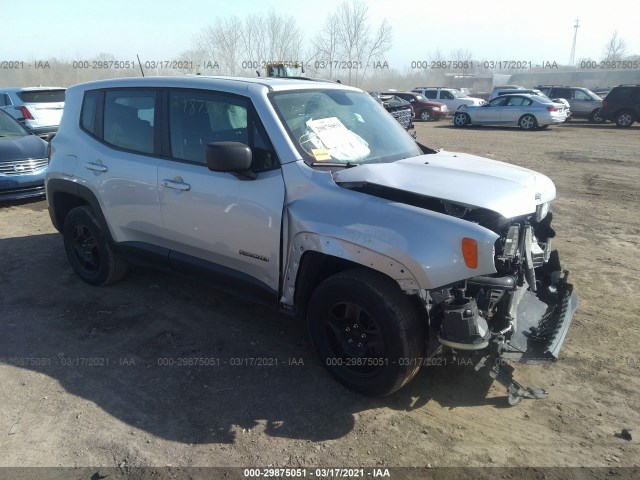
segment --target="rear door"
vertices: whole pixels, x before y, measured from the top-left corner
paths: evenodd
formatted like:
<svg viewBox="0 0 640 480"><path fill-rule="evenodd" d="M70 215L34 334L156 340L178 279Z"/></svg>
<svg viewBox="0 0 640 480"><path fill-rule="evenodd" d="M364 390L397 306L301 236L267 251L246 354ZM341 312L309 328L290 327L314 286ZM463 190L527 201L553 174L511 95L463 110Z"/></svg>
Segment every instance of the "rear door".
<svg viewBox="0 0 640 480"><path fill-rule="evenodd" d="M166 246L171 249L171 262L177 269L191 269L204 275L220 273L220 278L240 281L258 287L256 291L272 290L276 294L279 286L281 225L285 191L283 177L273 148L248 98L221 92L173 89L167 94L167 117L168 158L159 160L158 185ZM255 180L243 179L228 173L213 172L206 167L206 147L208 142L240 142L249 145L253 153Z"/></svg>
<svg viewBox="0 0 640 480"><path fill-rule="evenodd" d="M81 128L88 135L80 137L74 149L77 153L77 163L76 174L82 184L89 185L96 193L115 242L132 242L141 247L157 245L161 242L162 226L157 188L157 157L160 145L156 122L158 114L158 91L151 89L138 89L125 89L94 90L85 92L82 105Z"/></svg>

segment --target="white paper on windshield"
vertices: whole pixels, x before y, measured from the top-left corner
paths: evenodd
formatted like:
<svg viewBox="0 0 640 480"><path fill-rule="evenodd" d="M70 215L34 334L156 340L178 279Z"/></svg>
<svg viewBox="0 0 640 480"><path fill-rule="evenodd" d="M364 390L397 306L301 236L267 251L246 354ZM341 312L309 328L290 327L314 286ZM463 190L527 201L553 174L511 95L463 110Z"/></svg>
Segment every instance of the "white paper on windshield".
<svg viewBox="0 0 640 480"><path fill-rule="evenodd" d="M307 125L328 151L332 158L345 161L354 161L361 160L367 157L371 153L365 140L353 132L346 128L344 124L336 117L330 117L316 120L308 120Z"/></svg>

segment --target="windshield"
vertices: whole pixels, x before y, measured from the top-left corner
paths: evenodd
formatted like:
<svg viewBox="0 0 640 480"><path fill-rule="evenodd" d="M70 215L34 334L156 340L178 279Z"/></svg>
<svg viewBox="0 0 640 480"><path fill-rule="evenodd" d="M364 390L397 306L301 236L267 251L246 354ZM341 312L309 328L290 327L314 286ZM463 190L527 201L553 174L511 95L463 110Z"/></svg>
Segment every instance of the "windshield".
<svg viewBox="0 0 640 480"><path fill-rule="evenodd" d="M421 151L415 141L389 113L369 95L363 92L329 89L325 90L305 90L270 93L271 101L283 122L292 141L305 161L313 165L332 164L342 164L385 163L419 155Z"/></svg>
<svg viewBox="0 0 640 480"><path fill-rule="evenodd" d="M28 135L28 133L21 124L4 112L0 110L0 137L22 137Z"/></svg>
<svg viewBox="0 0 640 480"><path fill-rule="evenodd" d="M459 90L455 89L450 89L449 91L457 98L466 98L467 96Z"/></svg>

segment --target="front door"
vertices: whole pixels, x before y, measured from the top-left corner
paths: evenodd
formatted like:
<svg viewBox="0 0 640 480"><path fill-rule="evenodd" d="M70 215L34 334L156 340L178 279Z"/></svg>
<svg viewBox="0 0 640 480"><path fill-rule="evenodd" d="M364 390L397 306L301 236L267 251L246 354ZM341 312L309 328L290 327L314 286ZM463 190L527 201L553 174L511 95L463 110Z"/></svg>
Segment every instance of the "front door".
<svg viewBox="0 0 640 480"><path fill-rule="evenodd" d="M191 262L205 268L212 267L237 279L248 280L277 292L279 285L281 226L285 192L283 179L275 153L248 99L244 97L208 91L176 90L168 92L168 117L171 158L158 160L158 188L166 246L172 250L171 259L179 267ZM242 178L229 173L213 172L206 167L206 144L221 141L241 142L250 146L253 153L253 170L256 174L254 179Z"/></svg>

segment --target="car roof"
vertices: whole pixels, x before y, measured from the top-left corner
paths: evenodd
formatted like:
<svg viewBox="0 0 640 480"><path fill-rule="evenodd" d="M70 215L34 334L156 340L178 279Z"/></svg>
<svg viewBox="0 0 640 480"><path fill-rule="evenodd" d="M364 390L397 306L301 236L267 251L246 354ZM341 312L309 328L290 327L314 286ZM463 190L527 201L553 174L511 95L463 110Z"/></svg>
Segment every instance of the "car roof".
<svg viewBox="0 0 640 480"><path fill-rule="evenodd" d="M270 91L280 91L306 89L328 89L362 91L359 89L331 81L300 77L242 77L220 76L190 75L176 76L131 77L96 81L79 84L75 86L85 89L134 87L146 87L203 88L217 89L221 88L237 90L248 90L257 87L263 87Z"/></svg>
<svg viewBox="0 0 640 480"><path fill-rule="evenodd" d="M40 86L36 87L6 87L0 88L0 91L5 92L10 92L15 93L13 92L32 91L38 91L61 90L66 90L66 87L47 87Z"/></svg>
<svg viewBox="0 0 640 480"><path fill-rule="evenodd" d="M545 97L540 96L538 95L534 95L527 93L510 93L512 94L507 94L498 96L491 100L499 99L497 98L514 97L524 97L529 98L533 100L542 102L547 103L555 103Z"/></svg>

